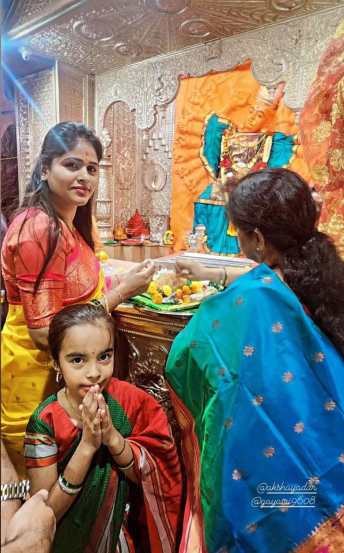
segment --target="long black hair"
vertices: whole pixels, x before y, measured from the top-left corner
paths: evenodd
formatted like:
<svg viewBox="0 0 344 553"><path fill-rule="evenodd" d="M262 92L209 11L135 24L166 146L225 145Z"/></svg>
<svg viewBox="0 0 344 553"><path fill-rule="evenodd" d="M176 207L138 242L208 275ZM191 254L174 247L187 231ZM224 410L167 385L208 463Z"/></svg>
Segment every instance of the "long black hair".
<svg viewBox="0 0 344 553"><path fill-rule="evenodd" d="M249 174L240 181L230 196L229 205L229 217L236 227L248 233L259 229L268 243L272 245L280 255L280 265L285 281L301 300L311 311L314 321L329 337L341 353L344 354L344 262L340 257L331 239L325 234L316 230L317 208L308 184L297 174L286 169L268 169Z"/></svg>
<svg viewBox="0 0 344 553"><path fill-rule="evenodd" d="M50 199L50 193L47 181L42 179L43 171L50 169L54 159L60 157L75 147L80 139L86 140L95 150L98 160L101 160L103 151L101 143L93 130L80 123L68 122L61 122L50 129L44 139L39 157L32 174L30 182L27 187L20 207L21 211L27 208L40 208L49 216L48 239L48 249L44 253L45 259L36 281L34 291L36 292L52 257L56 249L61 229L61 223ZM93 196L85 206L78 206L73 224L90 247L94 250L94 243L92 235L92 210ZM18 246L21 232L25 224L32 215L30 209L28 210L20 229L18 239Z"/></svg>

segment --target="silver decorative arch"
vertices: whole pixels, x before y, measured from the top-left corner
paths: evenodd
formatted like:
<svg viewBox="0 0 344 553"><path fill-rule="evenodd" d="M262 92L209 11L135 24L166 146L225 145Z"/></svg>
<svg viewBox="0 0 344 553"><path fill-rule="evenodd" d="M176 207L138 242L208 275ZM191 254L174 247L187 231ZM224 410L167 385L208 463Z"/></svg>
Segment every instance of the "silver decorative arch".
<svg viewBox="0 0 344 553"><path fill-rule="evenodd" d="M155 107L171 102L177 94L180 75L200 76L212 71L224 71L235 67L248 59L252 60L254 74L258 81L267 86L272 86L283 80L286 84L285 100L288 106L297 112L302 108L310 85L314 77L321 54L340 21L344 16L344 7L338 7L318 14L296 18L288 22L268 26L264 28L191 48L172 55L165 55L119 69L110 70L96 76L96 117L98 132L102 128L105 114L108 106L117 101L125 101L130 109L136 111L136 126L141 129L149 128L154 124Z"/></svg>

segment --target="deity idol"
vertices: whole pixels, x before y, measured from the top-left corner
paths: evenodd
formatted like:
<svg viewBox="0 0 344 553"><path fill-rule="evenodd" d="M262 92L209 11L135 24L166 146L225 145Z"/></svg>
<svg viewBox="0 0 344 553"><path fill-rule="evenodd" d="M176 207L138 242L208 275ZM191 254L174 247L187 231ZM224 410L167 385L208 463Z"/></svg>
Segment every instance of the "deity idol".
<svg viewBox="0 0 344 553"><path fill-rule="evenodd" d="M269 133L264 130L268 120L272 117L283 95L285 83L280 83L272 95L263 85L259 90L255 104L251 108L248 116L242 127L238 128L229 120L223 119L213 112L208 116L205 123L201 156L203 162L213 180L195 202L194 211L194 226L201 224L205 225L208 238L207 245L213 253L236 254L240 252L236 231L228 221L226 205L228 198L226 198L228 181L236 181L249 173L266 167L273 168L286 166L290 163L296 148L296 140L295 135L287 135L281 132Z"/></svg>

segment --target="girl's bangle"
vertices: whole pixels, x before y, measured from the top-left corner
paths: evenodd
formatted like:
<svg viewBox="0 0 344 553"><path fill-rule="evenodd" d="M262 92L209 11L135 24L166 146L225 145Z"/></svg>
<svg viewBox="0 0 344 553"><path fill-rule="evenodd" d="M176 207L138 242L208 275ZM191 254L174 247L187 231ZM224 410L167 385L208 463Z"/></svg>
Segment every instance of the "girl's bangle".
<svg viewBox="0 0 344 553"><path fill-rule="evenodd" d="M118 465L117 463L117 467L121 470L124 471L126 471L130 469L134 466L135 461L134 456L131 461L126 465Z"/></svg>
<svg viewBox="0 0 344 553"><path fill-rule="evenodd" d="M60 474L58 479L58 483L61 490L67 494L70 495L74 495L78 494L81 490L83 486L83 484L79 484L77 485L73 484L66 480L64 476Z"/></svg>
<svg viewBox="0 0 344 553"><path fill-rule="evenodd" d="M113 456L116 457L120 456L124 452L126 445L126 441L127 440L123 439L123 446L119 452L117 453L113 453Z"/></svg>

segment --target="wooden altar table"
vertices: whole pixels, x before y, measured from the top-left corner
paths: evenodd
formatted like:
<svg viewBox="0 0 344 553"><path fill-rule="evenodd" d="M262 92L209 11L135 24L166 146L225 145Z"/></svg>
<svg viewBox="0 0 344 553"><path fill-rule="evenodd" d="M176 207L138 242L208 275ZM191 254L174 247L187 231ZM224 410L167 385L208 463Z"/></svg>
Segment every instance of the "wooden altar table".
<svg viewBox="0 0 344 553"><path fill-rule="evenodd" d="M117 343L115 362L115 373L119 378L127 380L149 392L164 406L176 436L178 431L171 409L168 392L163 374L168 354L175 337L185 326L192 316L192 312L165 313L135 306L129 303L123 303L116 308L112 314L115 322ZM186 253L182 257L194 258L208 266L220 266L230 263L235 266L250 263L249 260L230 258L220 256ZM112 259L107 262L118 273L131 268L135 264L125 261ZM172 266L177 255L163 257L155 260L160 265Z"/></svg>
<svg viewBox="0 0 344 553"><path fill-rule="evenodd" d="M168 353L175 337L184 327L190 319L191 315L177 313L173 315L140 308L124 303L117 307L113 313L116 329L116 338L115 373L118 377L129 381L150 393L163 405L167 413L175 435L178 434L169 399L168 392L163 374Z"/></svg>

